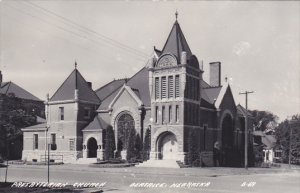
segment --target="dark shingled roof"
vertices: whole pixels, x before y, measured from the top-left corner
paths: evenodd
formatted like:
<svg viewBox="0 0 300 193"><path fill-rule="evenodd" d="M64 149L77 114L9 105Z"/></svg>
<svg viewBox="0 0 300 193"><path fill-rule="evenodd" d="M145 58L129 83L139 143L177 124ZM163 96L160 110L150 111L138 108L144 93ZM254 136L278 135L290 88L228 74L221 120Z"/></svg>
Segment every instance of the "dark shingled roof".
<svg viewBox="0 0 300 193"><path fill-rule="evenodd" d="M189 59L192 54L192 53L184 36L179 24L176 19L174 24L166 42L162 51L162 54L169 53L171 53L175 55L180 62L180 60L181 52L183 51L187 52L187 58Z"/></svg>
<svg viewBox="0 0 300 193"><path fill-rule="evenodd" d="M0 86L0 94L4 94L6 95L12 93L14 94L14 96L22 99L33 100L37 101L41 101L41 100L27 91L16 84L10 81L11 82L3 82Z"/></svg>
<svg viewBox="0 0 300 193"><path fill-rule="evenodd" d="M144 67L132 77L128 80L127 85L132 88L137 95L137 92L136 90L138 90L139 95L136 96L138 96L146 107L150 107L151 101L149 89L149 74L148 69Z"/></svg>
<svg viewBox="0 0 300 193"><path fill-rule="evenodd" d="M98 103L100 103L100 100L94 91L90 87L86 81L77 69L74 69L73 71L63 83L51 98L50 101L59 101L75 99L74 98L75 89L78 89L79 100L83 100Z"/></svg>
<svg viewBox="0 0 300 193"><path fill-rule="evenodd" d="M47 124L46 123L43 123L39 124L27 127L26 127L21 130L29 130L42 129L46 129Z"/></svg>
<svg viewBox="0 0 300 193"><path fill-rule="evenodd" d="M201 88L207 88L211 87L206 81L202 80L201 79L200 85L201 83Z"/></svg>
<svg viewBox="0 0 300 193"><path fill-rule="evenodd" d="M101 130L106 129L109 125L99 116L95 116L94 120L91 122L90 122L88 126L87 125L83 131L88 130Z"/></svg>
<svg viewBox="0 0 300 193"><path fill-rule="evenodd" d="M105 85L101 87L95 91L97 95L100 99L100 100L104 100L107 97L114 91L119 88L125 83L126 79L121 79L117 80L114 80Z"/></svg>
<svg viewBox="0 0 300 193"><path fill-rule="evenodd" d="M216 103L215 102L215 101L219 95L220 92L222 87L208 87L210 88L205 88L201 91L203 91L202 95L203 99L212 104Z"/></svg>
<svg viewBox="0 0 300 193"><path fill-rule="evenodd" d="M127 81L126 85L130 87L133 91L140 99L146 107L150 107L151 99L150 100L149 83L149 73L147 68L145 67L144 67ZM99 109L103 110L108 108L109 105L118 93L121 87L121 86L109 93L106 93L107 97L103 100L99 108ZM102 95L103 90L99 89L98 90L97 94L100 95Z"/></svg>

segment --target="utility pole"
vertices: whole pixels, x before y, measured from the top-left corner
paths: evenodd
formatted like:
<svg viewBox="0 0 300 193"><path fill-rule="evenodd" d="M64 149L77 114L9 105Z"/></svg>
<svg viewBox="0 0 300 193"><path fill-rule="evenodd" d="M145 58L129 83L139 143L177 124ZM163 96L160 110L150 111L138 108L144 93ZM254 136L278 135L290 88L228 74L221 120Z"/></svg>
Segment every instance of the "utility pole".
<svg viewBox="0 0 300 193"><path fill-rule="evenodd" d="M245 137L245 155L244 153L245 157L244 162L245 169L248 169L248 94L255 93L252 91L246 91L242 93L238 93L241 95L244 94L245 96L245 105L246 109L245 124L245 129L244 133Z"/></svg>

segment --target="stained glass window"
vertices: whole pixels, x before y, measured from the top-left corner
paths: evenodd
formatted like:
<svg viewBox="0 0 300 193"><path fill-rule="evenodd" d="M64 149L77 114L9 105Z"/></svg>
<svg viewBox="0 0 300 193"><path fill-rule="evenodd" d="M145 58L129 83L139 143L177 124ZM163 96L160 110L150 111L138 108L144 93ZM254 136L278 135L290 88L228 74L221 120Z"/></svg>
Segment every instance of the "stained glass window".
<svg viewBox="0 0 300 193"><path fill-rule="evenodd" d="M126 113L126 114L121 115L119 119L118 120L117 124L118 130L118 141L119 141L118 145L123 147L120 149L127 149L129 141L130 133L132 129L136 129L134 127L134 120L132 116L130 114Z"/></svg>

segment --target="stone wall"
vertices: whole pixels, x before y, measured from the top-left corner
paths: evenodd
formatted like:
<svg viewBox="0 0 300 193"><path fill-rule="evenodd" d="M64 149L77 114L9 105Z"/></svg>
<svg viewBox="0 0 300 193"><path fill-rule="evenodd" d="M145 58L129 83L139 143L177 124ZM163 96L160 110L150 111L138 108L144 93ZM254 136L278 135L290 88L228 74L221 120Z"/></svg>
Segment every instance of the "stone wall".
<svg viewBox="0 0 300 193"><path fill-rule="evenodd" d="M50 157L51 161L52 159L56 162L71 163L75 163L77 159L82 158L82 151L50 151ZM36 159L37 162L40 162L45 161L45 156L47 159L48 153L48 152L44 150L23 150L22 155L22 160L29 161L33 161L33 159Z"/></svg>

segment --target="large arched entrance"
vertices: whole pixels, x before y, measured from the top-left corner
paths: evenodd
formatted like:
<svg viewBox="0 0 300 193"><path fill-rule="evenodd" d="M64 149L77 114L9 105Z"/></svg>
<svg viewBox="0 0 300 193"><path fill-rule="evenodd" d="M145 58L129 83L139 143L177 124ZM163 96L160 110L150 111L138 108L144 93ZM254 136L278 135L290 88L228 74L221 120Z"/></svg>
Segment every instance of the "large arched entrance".
<svg viewBox="0 0 300 193"><path fill-rule="evenodd" d="M233 166L234 160L235 160L234 151L234 128L233 121L232 117L228 114L223 118L222 123L222 149L224 153L223 155L222 164L224 166Z"/></svg>
<svg viewBox="0 0 300 193"><path fill-rule="evenodd" d="M97 142L95 138L91 137L91 139L90 137L87 143L88 157L89 158L96 158L97 156Z"/></svg>
<svg viewBox="0 0 300 193"><path fill-rule="evenodd" d="M168 159L176 160L178 156L178 145L176 137L173 133L169 132L163 132L158 138L157 144L159 155L159 159L167 160Z"/></svg>

